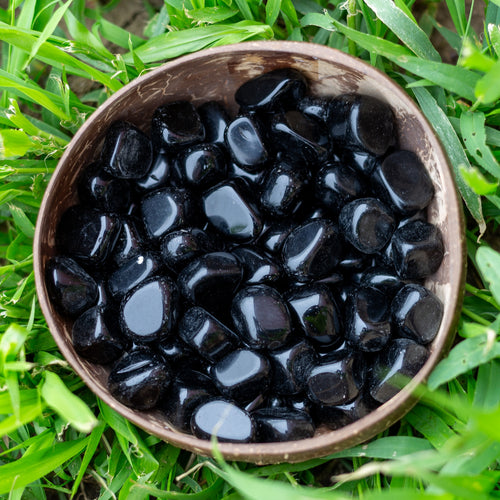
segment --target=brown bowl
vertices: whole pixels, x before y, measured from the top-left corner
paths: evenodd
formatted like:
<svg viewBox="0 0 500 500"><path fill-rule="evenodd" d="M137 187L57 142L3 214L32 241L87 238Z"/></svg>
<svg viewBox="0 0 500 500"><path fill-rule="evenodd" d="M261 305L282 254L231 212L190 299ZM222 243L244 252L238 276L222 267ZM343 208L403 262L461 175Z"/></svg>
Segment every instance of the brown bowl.
<svg viewBox="0 0 500 500"><path fill-rule="evenodd" d="M428 210L429 221L441 228L446 254L440 268L425 284L445 303L444 317L438 333L430 348L430 358L407 386L390 400L362 419L337 430L318 430L313 438L290 442L247 444L220 443L220 450L226 459L259 463L298 462L326 455L360 443L386 429L404 415L416 403L412 391L425 380L452 342L463 296L465 256L463 213L446 156L430 125L415 104L402 89L385 75L366 63L331 48L303 42L250 42L206 50L174 60L135 80L108 99L84 124L70 143L51 179L41 206L37 224L34 245L34 263L37 292L41 306L51 332L64 356L90 389L116 411L143 429L175 445L202 455L211 455L211 443L173 429L159 412L139 412L122 405L111 396L106 385L108 369L88 362L76 354L71 342L71 322L59 315L49 300L44 279L46 262L55 254L55 229L62 212L77 201L75 184L82 167L94 160L101 148L103 136L110 123L116 120L125 120L133 123L147 132L153 111L157 106L173 100L186 99L198 105L209 100L219 100L231 113L236 113L237 106L233 98L235 90L250 77L281 67L296 67L308 77L312 94L330 96L351 92L373 95L389 103L396 114L401 148L413 151L422 159L434 183L435 196Z"/></svg>

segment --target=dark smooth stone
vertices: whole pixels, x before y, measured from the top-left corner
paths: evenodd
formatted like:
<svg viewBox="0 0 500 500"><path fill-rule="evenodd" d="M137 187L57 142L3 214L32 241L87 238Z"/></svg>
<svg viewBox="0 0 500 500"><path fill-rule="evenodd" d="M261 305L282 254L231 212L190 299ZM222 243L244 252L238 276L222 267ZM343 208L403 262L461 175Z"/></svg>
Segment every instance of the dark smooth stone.
<svg viewBox="0 0 500 500"><path fill-rule="evenodd" d="M112 251L119 235L121 225L119 219L116 217L91 208L87 208L80 205L75 205L66 210L63 214L57 226L56 235L57 246L61 252L92 266L96 266L102 264Z"/></svg>
<svg viewBox="0 0 500 500"><path fill-rule="evenodd" d="M385 295L375 288L359 288L347 297L345 317L346 329L345 335L347 340L351 346L361 351L368 352L374 352L382 350L390 340L391 334L390 311L390 305Z"/></svg>
<svg viewBox="0 0 500 500"><path fill-rule="evenodd" d="M343 330L341 314L336 301L326 285L313 283L294 288L285 296L291 309L295 314L297 322L300 326L307 337L317 343L321 344L332 345L341 343L343 336Z"/></svg>
<svg viewBox="0 0 500 500"><path fill-rule="evenodd" d="M179 324L179 336L196 352L212 363L215 363L233 351L238 346L239 342L237 335L201 307L192 307L184 315Z"/></svg>
<svg viewBox="0 0 500 500"><path fill-rule="evenodd" d="M330 406L342 405L354 400L359 394L363 386L365 375L364 362L358 356L350 356L339 361L322 363L314 367L311 371L307 381L308 391L308 395L313 403Z"/></svg>
<svg viewBox="0 0 500 500"><path fill-rule="evenodd" d="M345 337L340 344L333 344L332 346L326 345L316 345L316 353L319 359L319 363L325 363L329 362L338 361L354 354L355 352L352 346L348 343Z"/></svg>
<svg viewBox="0 0 500 500"><path fill-rule="evenodd" d="M255 285L241 289L234 298L231 308L231 315L238 334L244 342L252 348L263 349L277 349L284 345L292 331L291 317L285 301L275 289L265 285Z"/></svg>
<svg viewBox="0 0 500 500"><path fill-rule="evenodd" d="M203 206L204 212L209 222L224 236L232 240L240 242L248 242L255 239L260 233L262 229L262 222L257 208L253 203L244 181L234 179L219 184L207 191L203 196Z"/></svg>
<svg viewBox="0 0 500 500"><path fill-rule="evenodd" d="M283 276L283 271L280 265L271 257L265 254L264 252L249 246L240 246L233 249L231 252L241 262L243 269L243 282L248 285L266 284L271 285L277 284Z"/></svg>
<svg viewBox="0 0 500 500"><path fill-rule="evenodd" d="M404 215L410 215L426 207L434 197L434 187L431 179L424 165L416 154L410 151L400 150L389 155L373 170L372 177L374 184L374 189L378 196L394 210Z"/></svg>
<svg viewBox="0 0 500 500"><path fill-rule="evenodd" d="M373 254L379 252L390 240L396 226L395 220L389 208L377 199L373 198L360 198L348 203L342 208L339 218L339 227L347 241L348 241L357 249L361 252L368 254Z"/></svg>
<svg viewBox="0 0 500 500"><path fill-rule="evenodd" d="M205 142L222 145L225 145L225 131L230 121L229 117L222 105L215 101L208 101L197 108L197 110L205 129Z"/></svg>
<svg viewBox="0 0 500 500"><path fill-rule="evenodd" d="M286 239L296 225L292 222L273 222L264 227L261 234L258 239L258 244L264 248L264 249L273 254L279 254Z"/></svg>
<svg viewBox="0 0 500 500"><path fill-rule="evenodd" d="M204 140L205 136L205 129L198 113L192 103L181 100L168 103L159 107L154 111L152 119L151 133L153 144L158 151L164 150L169 151L174 150L182 146L190 145Z"/></svg>
<svg viewBox="0 0 500 500"><path fill-rule="evenodd" d="M376 267L372 267L363 272L360 283L363 287L372 287L377 289L386 295L387 297L392 298L405 284L397 274L393 268L377 266Z"/></svg>
<svg viewBox="0 0 500 500"><path fill-rule="evenodd" d="M171 231L187 226L192 225L195 221L197 215L191 193L186 189L167 187L147 194L141 201L141 213L144 226L149 237L153 239L157 239Z"/></svg>
<svg viewBox="0 0 500 500"><path fill-rule="evenodd" d="M304 76L298 70L291 68L280 68L258 76L247 81L238 88L235 94L235 101L245 110L265 110L274 109L284 106L292 108L296 105L297 101L303 97L307 89L307 82Z"/></svg>
<svg viewBox="0 0 500 500"><path fill-rule="evenodd" d="M421 210L410 216L400 219L398 224L397 227L398 229L403 226L410 222L417 221L427 222L427 214L425 209Z"/></svg>
<svg viewBox="0 0 500 500"><path fill-rule="evenodd" d="M130 204L132 196L130 184L127 180L114 177L105 171L100 162L96 162L84 168L78 180L78 195L81 203L108 212L126 212Z"/></svg>
<svg viewBox="0 0 500 500"><path fill-rule="evenodd" d="M151 142L148 136L132 124L122 121L117 121L110 126L106 133L103 146L101 152L101 161L105 170L115 177L123 179L139 179L147 174L151 166L153 155L153 151Z"/></svg>
<svg viewBox="0 0 500 500"><path fill-rule="evenodd" d="M88 309L96 304L98 299L98 287L93 277L86 272L78 263L69 257L59 256L54 256L47 262L45 272L45 280L49 296L55 308L62 314L74 317L78 316Z"/></svg>
<svg viewBox="0 0 500 500"><path fill-rule="evenodd" d="M288 396L283 398L283 402L282 406L295 410L296 410L310 414L312 406L311 402L305 393L301 393L294 395Z"/></svg>
<svg viewBox="0 0 500 500"><path fill-rule="evenodd" d="M311 410L311 414L315 422L319 425L325 425L330 429L335 430L350 424L369 414L375 409L373 405L370 404L366 401L366 397L362 392L358 397L351 402L336 406L315 405Z"/></svg>
<svg viewBox="0 0 500 500"><path fill-rule="evenodd" d="M430 223L419 221L414 221L406 224L395 231L391 241L393 263L397 273L402 279L417 279L424 278L431 275L438 270L444 255L444 246L441 233L437 227Z"/></svg>
<svg viewBox="0 0 500 500"><path fill-rule="evenodd" d="M359 251L355 248L350 246L346 248L343 256L338 265L339 271L346 273L355 273L363 270L367 268L370 264L372 260L372 256Z"/></svg>
<svg viewBox="0 0 500 500"><path fill-rule="evenodd" d="M260 187L259 185L265 174L265 169L257 172L248 172L242 168L236 163L234 161L230 161L228 167L228 178L241 178L245 180L250 186Z"/></svg>
<svg viewBox="0 0 500 500"><path fill-rule="evenodd" d="M232 403L223 399L212 399L200 405L195 411L191 420L191 429L193 434L200 439L211 439L213 434L219 442L250 442L255 440L255 425L254 421L246 411L239 408Z"/></svg>
<svg viewBox="0 0 500 500"><path fill-rule="evenodd" d="M137 257L143 253L143 238L137 227L135 220L131 217L124 217L121 222L121 228L118 237L111 254L111 259L116 266L120 267L132 259Z"/></svg>
<svg viewBox="0 0 500 500"><path fill-rule="evenodd" d="M183 368L188 365L192 367L193 361L197 356L191 348L180 339L174 331L174 334L159 342L156 347L161 357L167 361L169 365L176 366Z"/></svg>
<svg viewBox="0 0 500 500"><path fill-rule="evenodd" d="M297 109L305 115L318 121L325 124L327 123L330 110L330 99L308 95L306 95L299 101L297 105Z"/></svg>
<svg viewBox="0 0 500 500"><path fill-rule="evenodd" d="M149 410L156 406L163 393L167 389L171 379L171 371L169 366L148 348L140 348L126 354L114 364L108 378L108 387L112 396L126 406L139 410Z"/></svg>
<svg viewBox="0 0 500 500"><path fill-rule="evenodd" d="M368 386L371 397L380 403L384 403L396 395L403 386L420 370L427 360L429 354L427 348L409 339L401 338L392 341L385 350L378 355L369 374Z"/></svg>
<svg viewBox="0 0 500 500"><path fill-rule="evenodd" d="M443 314L443 304L437 296L425 287L417 284L410 284L403 287L394 298L391 305L391 312L393 324L397 331L397 336L406 337L422 344L428 344L435 338L440 326Z"/></svg>
<svg viewBox="0 0 500 500"><path fill-rule="evenodd" d="M310 222L306 222L293 229L285 240L281 253L285 270L299 282L305 282L323 278L334 272L342 252L342 246L337 227L328 219L315 219Z"/></svg>
<svg viewBox="0 0 500 500"><path fill-rule="evenodd" d="M360 150L354 150L346 149L342 155L342 159L343 163L351 167L360 173L365 175L370 176L377 164L377 157L369 152Z"/></svg>
<svg viewBox="0 0 500 500"><path fill-rule="evenodd" d="M157 255L149 252L145 252L127 261L120 267L110 275L107 283L108 289L112 297L116 300L121 298L128 292L145 280L155 275L160 268L159 263L159 259Z"/></svg>
<svg viewBox="0 0 500 500"><path fill-rule="evenodd" d="M260 394L261 395L256 396L253 400L248 403L246 403L243 407L247 412L251 412L264 406L266 402L266 398L264 395Z"/></svg>
<svg viewBox="0 0 500 500"><path fill-rule="evenodd" d="M179 302L179 296L177 285L169 278L165 276L153 277L141 283L127 294L121 302L120 311L120 323L122 331L132 340L136 342L157 342L169 335L177 321Z"/></svg>
<svg viewBox="0 0 500 500"><path fill-rule="evenodd" d="M169 160L164 153L158 153L155 158L149 171L146 175L137 180L135 183L136 188L141 192L147 192L167 186L171 178L171 165Z"/></svg>
<svg viewBox="0 0 500 500"><path fill-rule="evenodd" d="M105 317L102 306L94 306L86 311L76 319L73 325L71 334L73 346L78 354L91 362L101 364L107 364L112 362L119 358L127 346L127 341L122 337L118 328L112 324L108 327L109 322Z"/></svg>
<svg viewBox="0 0 500 500"><path fill-rule="evenodd" d="M256 422L257 426L257 440L260 442L278 442L293 441L313 437L315 430L314 424L310 416L304 412L287 408L262 408L251 413Z"/></svg>
<svg viewBox="0 0 500 500"><path fill-rule="evenodd" d="M262 355L253 351L245 349L237 349L227 355L221 359L213 366L211 371L213 380L221 393L229 399L243 403L249 402L253 400L259 395L264 395L270 385L271 373L271 368L269 360Z"/></svg>

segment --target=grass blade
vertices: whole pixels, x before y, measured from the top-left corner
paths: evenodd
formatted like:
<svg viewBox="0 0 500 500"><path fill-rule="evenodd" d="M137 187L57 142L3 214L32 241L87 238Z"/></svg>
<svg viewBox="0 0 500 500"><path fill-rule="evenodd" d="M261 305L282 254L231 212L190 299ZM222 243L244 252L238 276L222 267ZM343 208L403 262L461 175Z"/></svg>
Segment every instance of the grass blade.
<svg viewBox="0 0 500 500"><path fill-rule="evenodd" d="M281 8L281 0L268 0L266 4L266 18L265 20L267 25L273 26L277 19Z"/></svg>

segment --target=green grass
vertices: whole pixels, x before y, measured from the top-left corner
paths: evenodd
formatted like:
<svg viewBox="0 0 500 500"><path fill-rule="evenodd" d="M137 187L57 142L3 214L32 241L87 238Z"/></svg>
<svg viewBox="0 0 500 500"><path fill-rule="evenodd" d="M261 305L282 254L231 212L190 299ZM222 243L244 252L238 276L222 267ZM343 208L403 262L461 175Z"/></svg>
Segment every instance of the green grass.
<svg viewBox="0 0 500 500"><path fill-rule="evenodd" d="M500 216L500 82L500 0L486 2L484 33L473 32L464 0L445 1L455 29L449 30L435 21L437 2L427 1L419 25L412 16L412 0L335 0L331 2L307 0L167 0L159 13L144 2L151 19L142 37L132 35L109 21L108 11L121 6L117 0L89 11L84 1L9 0L7 8L0 9L1 68L0 73L0 282L0 497L9 499L88 498L137 500L151 498L196 499L288 499L321 498L404 499L499 498L500 452L500 340L500 254L495 250ZM365 59L402 85L420 106L436 130L450 158L467 213L468 283L458 332L460 341L433 373L420 403L402 421L366 445L310 462L259 467L249 464L207 460L176 448L142 432L97 399L83 384L63 359L51 337L37 303L34 286L32 248L35 221L45 187L70 137L100 103L131 80L168 59L208 47L257 39L293 39L326 44ZM444 64L428 38L437 29L459 56L457 65ZM80 96L72 90L76 77L93 81L92 91Z"/></svg>

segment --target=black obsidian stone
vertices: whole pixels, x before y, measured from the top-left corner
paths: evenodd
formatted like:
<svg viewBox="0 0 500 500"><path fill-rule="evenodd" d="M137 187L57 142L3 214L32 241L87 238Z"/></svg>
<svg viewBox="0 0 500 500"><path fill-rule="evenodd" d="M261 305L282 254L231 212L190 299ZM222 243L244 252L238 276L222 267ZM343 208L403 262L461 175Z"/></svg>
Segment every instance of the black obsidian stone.
<svg viewBox="0 0 500 500"><path fill-rule="evenodd" d="M208 101L197 108L197 110L205 129L205 142L222 145L225 145L225 131L230 121L229 117L222 105L215 101Z"/></svg>
<svg viewBox="0 0 500 500"><path fill-rule="evenodd" d="M154 112L152 119L151 133L153 144L158 151L169 151L177 149L182 146L190 145L204 140L205 136L205 129L198 113L192 103L180 100L168 103L157 108Z"/></svg>
<svg viewBox="0 0 500 500"><path fill-rule="evenodd" d="M189 364L190 368L193 364L197 364L198 358L197 354L174 333L165 339L162 340L157 344L156 349L163 359L171 366L183 369ZM204 367L208 364L203 359L202 363Z"/></svg>
<svg viewBox="0 0 500 500"><path fill-rule="evenodd" d="M303 74L292 68L281 68L269 72L247 81L238 88L235 94L235 101L245 110L264 110L275 109L282 106L292 108L296 106L297 101L303 97L307 89L307 82Z"/></svg>
<svg viewBox="0 0 500 500"><path fill-rule="evenodd" d="M369 267L373 260L373 256L361 252L354 247L348 246L345 250L343 256L338 265L338 270L343 273L356 273L364 270Z"/></svg>
<svg viewBox="0 0 500 500"><path fill-rule="evenodd" d="M322 123L326 124L329 116L330 108L330 99L328 98L318 97L306 95L299 101L297 105L297 109L310 118L312 118Z"/></svg>
<svg viewBox="0 0 500 500"><path fill-rule="evenodd" d="M219 391L226 397L232 400L244 403L254 400L259 395L263 395L269 386L271 378L271 368L269 360L262 355L253 351L245 349L238 349L231 352L221 359L213 366L211 371L212 377Z"/></svg>
<svg viewBox="0 0 500 500"><path fill-rule="evenodd" d="M333 430L343 427L352 423L369 414L377 407L378 403L373 404L370 397L365 395L363 390L352 402L336 406L314 405L310 412L315 422L324 425ZM369 397L370 401L366 401Z"/></svg>
<svg viewBox="0 0 500 500"><path fill-rule="evenodd" d="M105 316L102 306L94 306L87 310L74 321L72 329L72 342L76 352L81 356L94 363L103 364L107 364L112 362L119 358L127 346L127 341L122 337L117 325L110 324L108 328L109 321Z"/></svg>
<svg viewBox="0 0 500 500"><path fill-rule="evenodd" d="M427 277L437 271L442 261L444 254L444 247L441 233L437 227L430 223L419 221L413 221L406 224L395 231L391 241L393 264L399 276L404 279L418 279Z"/></svg>
<svg viewBox="0 0 500 500"><path fill-rule="evenodd" d="M404 215L410 215L426 207L434 196L434 187L431 179L423 164L415 153L403 150L399 150L389 155L373 170L372 177L376 194L395 210Z"/></svg>
<svg viewBox="0 0 500 500"><path fill-rule="evenodd" d="M87 208L80 205L75 205L66 210L59 221L56 232L56 240L58 248L62 253L67 254L85 264L95 266L103 263L113 249L119 234L121 224L117 217L91 208Z"/></svg>
<svg viewBox="0 0 500 500"><path fill-rule="evenodd" d="M342 245L337 228L332 221L325 219L316 219L306 222L293 229L285 240L281 253L285 270L299 282L304 282L324 278L333 272L340 259L342 251Z"/></svg>
<svg viewBox="0 0 500 500"><path fill-rule="evenodd" d="M157 239L171 231L185 226L192 225L196 220L196 212L193 200L190 192L186 189L166 187L147 194L141 201L141 211L143 223L148 236L153 239Z"/></svg>
<svg viewBox="0 0 500 500"><path fill-rule="evenodd" d="M412 339L400 338L391 342L385 350L380 353L375 360L372 368L369 373L368 386L371 397L380 403L384 403L398 393L401 388L405 386L410 379L414 377L428 359L428 351L426 347L413 341Z"/></svg>
<svg viewBox="0 0 500 500"><path fill-rule="evenodd" d="M269 224L264 227L261 234L258 239L258 244L263 247L263 249L273 254L279 254L286 239L291 232L295 228L295 223L291 222L281 222L277 221Z"/></svg>
<svg viewBox="0 0 500 500"><path fill-rule="evenodd" d="M155 158L149 171L146 175L138 179L135 183L136 188L141 192L147 192L164 187L171 181L171 165L166 155L162 153L158 153Z"/></svg>
<svg viewBox="0 0 500 500"><path fill-rule="evenodd" d="M342 155L342 159L343 163L353 168L360 173L365 175L370 176L377 164L377 157L369 152L360 150L352 150L346 149Z"/></svg>
<svg viewBox="0 0 500 500"><path fill-rule="evenodd" d="M105 170L115 177L125 179L138 179L146 175L150 169L153 156L152 144L148 136L132 124L122 121L117 121L112 124L107 131L101 153L101 161Z"/></svg>
<svg viewBox="0 0 500 500"><path fill-rule="evenodd" d="M254 187L258 189L260 187L260 183L263 178L265 174L265 169L255 172L249 172L240 167L238 164L233 161L229 161L228 168L228 178L240 178L245 180L249 186Z"/></svg>
<svg viewBox="0 0 500 500"><path fill-rule="evenodd" d="M339 216L339 227L347 241L360 251L367 254L373 254L379 252L390 240L396 226L395 220L392 213L386 205L374 198L360 198L347 203L342 209Z"/></svg>
<svg viewBox="0 0 500 500"><path fill-rule="evenodd" d="M255 423L247 411L239 408L232 403L224 399L213 399L201 404L195 411L191 420L191 429L194 435L201 439L211 439L212 435L216 437L219 442L250 442L255 440Z"/></svg>
<svg viewBox="0 0 500 500"><path fill-rule="evenodd" d="M243 282L248 285L266 284L271 285L277 284L283 276L283 272L281 266L275 259L254 247L246 246L239 246L230 251L241 262L243 269Z"/></svg>
<svg viewBox="0 0 500 500"><path fill-rule="evenodd" d="M310 416L305 412L288 408L262 408L251 413L256 422L257 426L257 440L260 442L278 442L291 441L313 437L315 430L315 426Z"/></svg>
<svg viewBox="0 0 500 500"><path fill-rule="evenodd" d="M285 296L291 309L295 314L298 323L307 337L317 343L321 344L332 345L341 343L343 336L341 313L335 299L326 285L314 283L294 288Z"/></svg>
<svg viewBox="0 0 500 500"><path fill-rule="evenodd" d="M46 284L49 296L53 304L61 314L67 315L73 317L79 316L83 312L96 304L98 299L98 287L93 277L88 274L78 263L69 257L59 256L54 256L47 263L45 271Z"/></svg>
<svg viewBox="0 0 500 500"><path fill-rule="evenodd" d="M239 242L248 242L256 238L260 233L262 229L262 222L257 208L251 201L247 186L238 178L218 184L206 192L203 196L203 206L204 212L209 222L224 236L232 240Z"/></svg>
<svg viewBox="0 0 500 500"><path fill-rule="evenodd" d="M231 315L237 331L244 342L252 348L263 349L276 349L284 345L292 331L292 323L288 307L278 291L266 285L255 285L241 289L234 298L231 308Z"/></svg>
<svg viewBox="0 0 500 500"><path fill-rule="evenodd" d="M363 288L361 287L347 297L346 306L346 333L345 331L346 338L350 345L359 350L367 352L374 352L382 350L390 339L391 335L390 310L390 306L385 295L375 288Z"/></svg>
<svg viewBox="0 0 500 500"><path fill-rule="evenodd" d="M116 266L120 267L143 253L143 238L137 226L135 219L131 217L124 217L121 221L121 228L118 237L111 254L111 259Z"/></svg>
<svg viewBox="0 0 500 500"><path fill-rule="evenodd" d="M360 283L363 287L372 287L377 289L383 293L389 298L393 298L396 293L406 284L397 274L394 269L384 266L375 266L364 271L361 278Z"/></svg>
<svg viewBox="0 0 500 500"><path fill-rule="evenodd" d="M399 291L392 302L391 307L392 320L397 332L397 336L409 338L421 344L428 344L433 340L439 329L443 314L443 305L439 298L429 290L422 286L417 284L409 284Z"/></svg>
<svg viewBox="0 0 500 500"><path fill-rule="evenodd" d="M191 307L184 315L179 324L179 336L200 355L212 363L216 362L234 350L239 343L238 337L232 331L201 307Z"/></svg>
<svg viewBox="0 0 500 500"><path fill-rule="evenodd" d="M158 356L149 349L145 348L140 348L127 353L114 364L108 378L108 387L113 397L126 406L139 410L147 410L155 407L163 393L168 387L171 377L170 367Z"/></svg>

